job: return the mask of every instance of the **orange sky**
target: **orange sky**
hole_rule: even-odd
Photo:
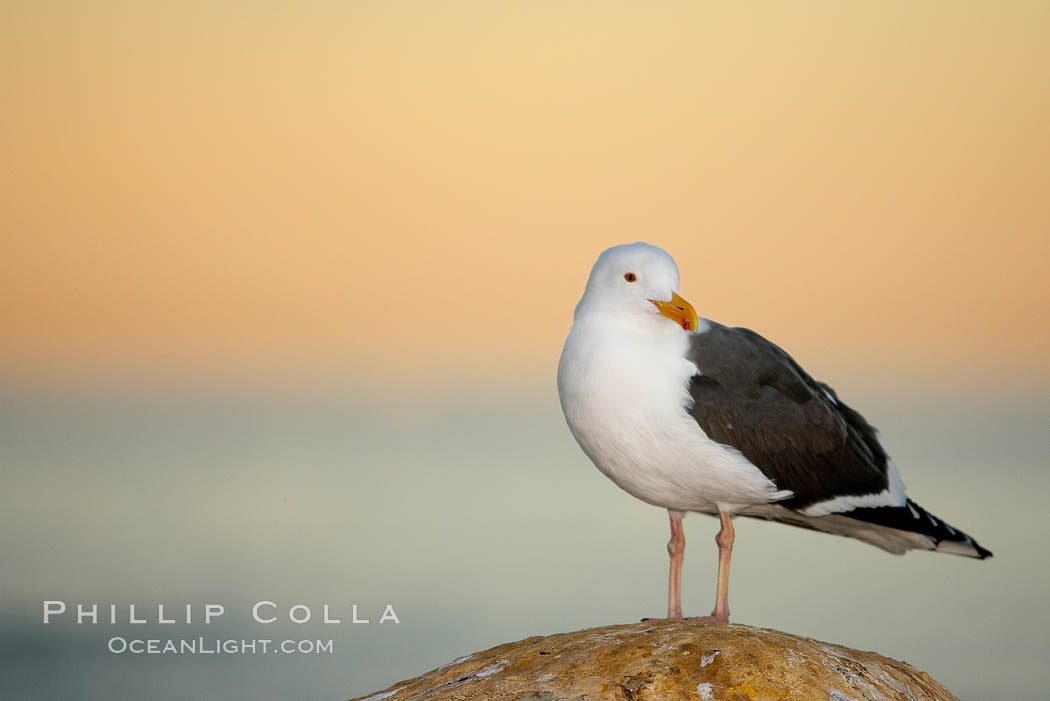
[[[917,376],[1050,375],[1050,287],[1044,272],[1050,244],[1050,11],[1048,3],[822,3],[712,6],[693,2],[584,4],[383,2],[154,4],[147,8],[111,3],[8,2],[0,5],[0,256],[0,376],[151,372],[337,373],[389,384],[459,373],[499,373],[549,381],[591,262],[608,245],[642,239],[664,247],[680,262],[683,295],[705,316],[761,331],[811,366],[842,372],[856,365]]]

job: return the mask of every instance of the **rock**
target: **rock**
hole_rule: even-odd
[[[519,701],[555,701],[559,699],[689,699],[693,701],[738,701],[774,699],[819,699],[823,701],[939,700],[958,701],[946,688],[908,664],[877,655],[775,631],[741,625],[694,621],[653,621],[629,625],[618,625],[522,640],[456,659],[444,666],[362,699],[369,701],[420,701],[434,699],[505,699]]]

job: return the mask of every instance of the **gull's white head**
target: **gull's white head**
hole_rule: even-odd
[[[697,315],[692,306],[678,295],[679,271],[672,257],[664,250],[643,242],[611,247],[601,254],[592,269],[583,296],[576,308],[574,318],[578,319],[589,314],[603,314],[642,321],[655,320],[662,316],[670,318],[687,330],[697,330]]]

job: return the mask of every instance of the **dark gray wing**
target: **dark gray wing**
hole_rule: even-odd
[[[880,493],[887,489],[887,455],[879,443],[876,432],[859,413],[839,401],[831,388],[814,380],[782,349],[751,330],[710,323],[710,328],[692,336],[689,356],[702,373],[692,377],[690,389],[694,405],[688,410],[711,439],[740,451],[780,489],[792,490],[794,497],[778,503],[796,509],[837,497]]]

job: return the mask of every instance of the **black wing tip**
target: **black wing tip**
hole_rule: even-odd
[[[909,498],[903,507],[872,507],[856,509],[843,515],[892,529],[924,535],[933,543],[931,550],[982,560],[993,557],[993,553],[980,545],[969,535],[952,527],[944,521],[936,517]]]
[[[971,539],[971,543],[974,547],[978,554],[977,559],[984,560],[993,557],[993,553],[980,545]]]
[[[983,560],[993,557],[993,553],[977,543],[971,538],[963,534],[965,538],[959,539],[944,539],[937,542],[933,549],[935,551],[964,556],[972,559]]]

